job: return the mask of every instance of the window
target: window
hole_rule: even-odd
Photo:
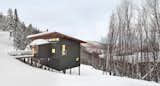
[[[61,40],[58,38],[53,38],[48,40],[51,42],[59,42]]]
[[[32,46],[32,55],[34,55],[35,56],[38,52],[38,46]]]
[[[52,53],[56,53],[56,49],[54,48],[52,48]]]
[[[65,55],[67,55],[66,45],[62,45],[62,53],[63,57]]]
[[[79,61],[79,57],[77,57],[76,59],[77,63]]]

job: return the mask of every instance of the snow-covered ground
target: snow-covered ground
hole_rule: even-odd
[[[78,68],[74,68],[72,73],[73,73],[72,75],[68,74],[64,74],[56,72],[51,72],[43,70],[29,66],[15,59],[15,58],[8,55],[8,51],[13,50],[11,42],[9,39],[9,33],[7,32],[0,32],[0,86],[160,86],[160,84],[155,83],[153,82],[149,82],[140,80],[136,80],[123,77],[119,77],[106,75],[102,75],[102,71],[97,70],[89,66],[83,65],[81,67],[81,74],[79,77],[78,72]]]

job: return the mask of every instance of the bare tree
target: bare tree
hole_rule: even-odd
[[[110,23],[108,36],[107,47],[108,45],[107,50],[108,54],[106,55],[108,55],[106,59],[106,68],[109,72],[111,75],[112,70],[110,69],[113,69],[113,56],[112,58],[113,54],[113,51],[116,43],[117,37],[117,27],[115,21],[116,23],[116,18],[114,13],[113,13],[110,20]]]
[[[138,7],[134,4],[128,0],[123,0],[121,4],[118,7],[112,14],[110,22],[109,30],[107,40],[107,45],[108,43],[107,50],[107,56],[106,63],[108,63],[106,70],[110,72],[111,74],[113,73],[116,75],[132,77],[132,78],[136,78],[148,80],[153,80],[157,82],[159,81],[160,75],[160,67],[157,66],[160,65],[158,61],[159,57],[159,53],[160,33],[160,4],[160,0],[146,0],[143,2]],[[132,55],[133,56],[135,57],[133,59]],[[133,7],[137,7],[136,9]]]

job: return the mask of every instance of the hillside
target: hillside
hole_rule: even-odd
[[[57,72],[51,72],[32,67],[22,63],[14,58],[8,55],[8,52],[13,49],[12,44],[12,43],[9,39],[9,33],[7,32],[0,32],[0,86],[89,86],[87,85],[96,86],[160,86],[160,84],[155,83],[153,82],[149,82],[140,80],[136,80],[132,79],[112,76],[106,75],[102,75],[102,71],[97,70],[89,66],[83,65],[81,67],[81,74],[82,75],[78,76],[77,68],[75,68],[72,75],[68,74],[64,74]]]

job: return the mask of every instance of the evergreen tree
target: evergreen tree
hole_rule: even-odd
[[[10,37],[13,37],[13,46],[17,49],[21,49],[21,50],[25,49],[25,48],[31,41],[26,38],[28,35],[39,33],[40,31],[33,27],[31,23],[27,28],[26,25],[22,22],[21,22],[18,16],[17,8],[16,10],[15,8],[13,12],[11,8],[8,10],[8,12],[7,16],[4,16],[1,12],[0,15],[0,29],[7,31],[11,32],[10,33]]]

